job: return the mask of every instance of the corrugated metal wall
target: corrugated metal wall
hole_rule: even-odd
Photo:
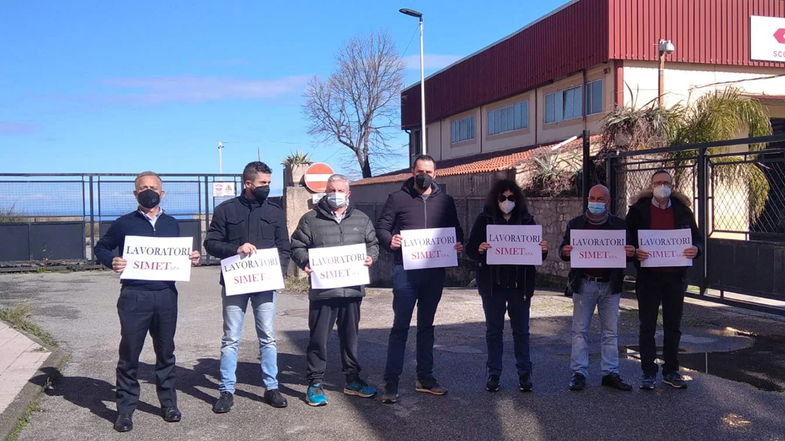
[[[426,80],[426,116],[429,122],[522,92],[560,77],[607,60],[608,0],[585,0],[571,5],[488,49]],[[419,127],[420,99],[419,87],[412,87],[402,93],[402,128]],[[493,24],[477,24],[483,26],[489,26]]]
[[[657,60],[657,45],[658,39],[671,39],[676,47],[676,51],[667,57],[669,62],[679,62],[763,67],[783,67],[783,63],[750,61],[750,15],[785,17],[785,1],[781,0],[608,0],[610,20],[609,45],[609,57],[615,59],[640,60]]]
[[[785,17],[785,0],[584,0],[570,5],[513,36],[426,80],[426,114],[428,123],[514,95],[612,59],[627,60],[657,60],[657,42],[660,38],[673,40],[677,51],[667,57],[669,62],[680,62],[765,67],[785,67],[784,63],[750,61],[749,16],[756,15]],[[419,127],[419,87],[413,87],[402,92],[402,126],[406,129]]]

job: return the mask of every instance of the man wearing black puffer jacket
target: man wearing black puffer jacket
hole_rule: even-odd
[[[216,208],[204,245],[209,254],[222,259],[239,254],[249,255],[258,249],[277,248],[282,271],[285,275],[290,255],[290,244],[284,214],[281,208],[267,199],[269,192],[272,171],[265,163],[256,161],[247,164],[243,172],[244,190],[240,196],[224,202]],[[245,313],[249,300],[252,305],[259,344],[263,382],[266,389],[264,396],[267,403],[276,408],[287,407],[287,401],[279,392],[277,377],[277,348],[275,336],[274,321],[277,292],[273,290],[254,293],[227,296],[222,288],[223,324],[223,336],[221,342],[219,397],[212,409],[217,413],[227,413],[233,405],[236,379],[237,353],[242,332]],[[223,277],[220,282],[223,286]]]
[[[398,381],[403,369],[404,355],[412,313],[416,304],[418,309],[417,322],[417,374],[416,391],[436,395],[443,395],[448,392],[433,376],[434,317],[441,297],[445,278],[445,268],[433,268],[413,270],[403,270],[401,249],[402,239],[400,234],[401,230],[455,227],[457,242],[454,249],[462,253],[463,233],[459,223],[453,198],[441,191],[433,181],[436,176],[435,160],[427,155],[419,155],[414,161],[412,168],[412,177],[405,182],[400,190],[390,194],[378,219],[376,230],[380,245],[394,253],[393,294],[394,321],[389,337],[387,358],[384,376],[386,388],[381,400],[388,405],[398,400]]]
[[[309,293],[309,317],[310,339],[307,350],[307,379],[309,383],[305,401],[312,406],[322,406],[328,404],[322,386],[326,365],[326,353],[328,336],[337,320],[343,370],[346,380],[344,393],[369,399],[377,394],[376,388],[361,380],[357,349],[361,302],[365,292],[363,285],[328,289],[311,289]],[[351,206],[349,200],[350,192],[348,179],[339,173],[328,177],[325,195],[314,208],[303,216],[292,236],[292,260],[308,273],[312,273],[309,263],[308,249],[358,244],[365,244],[367,256],[364,264],[369,267],[379,256],[378,242],[372,222],[363,212]]]

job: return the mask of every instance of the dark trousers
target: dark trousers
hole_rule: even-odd
[[[326,365],[326,356],[328,337],[336,322],[338,332],[343,372],[346,377],[348,383],[356,379],[361,369],[358,360],[357,352],[361,297],[354,297],[350,298],[337,298],[309,302],[309,320],[310,338],[307,350],[307,379],[310,383],[323,381]]]
[[[659,306],[662,305],[663,328],[664,335],[663,344],[663,374],[675,373],[679,370],[678,353],[681,334],[680,328],[686,285],[682,276],[681,272],[655,272],[645,269],[639,269],[636,281],[636,294],[638,303],[640,327],[639,340],[642,371],[648,375],[656,375],[658,368],[655,362],[657,352],[655,336]]]
[[[155,377],[159,401],[162,407],[176,406],[174,338],[177,318],[177,292],[174,287],[161,290],[147,290],[122,287],[117,306],[121,327],[121,339],[119,349],[119,359],[116,370],[116,404],[119,413],[132,413],[136,408],[139,397],[139,383],[137,379],[139,359],[147,333],[151,335],[156,356]]]
[[[502,369],[503,345],[503,334],[505,318],[505,312],[509,315],[513,338],[514,350],[518,375],[531,374],[531,363],[529,347],[529,321],[531,298],[524,299],[522,290],[494,288],[491,295],[482,296],[482,302],[486,320],[486,339],[488,354],[487,367],[489,375],[501,375]]]
[[[417,306],[417,342],[416,346],[417,376],[419,380],[429,379],[433,377],[434,318],[442,293],[445,276],[445,269],[441,268],[414,270],[404,270],[402,265],[395,265],[393,277],[393,303],[394,321],[389,337],[384,379],[388,383],[397,383],[402,372],[407,338],[414,307]]]

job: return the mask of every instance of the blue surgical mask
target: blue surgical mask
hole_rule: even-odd
[[[599,215],[604,213],[606,209],[606,204],[603,202],[588,202],[588,209],[590,213],[595,215]]]
[[[345,193],[333,192],[335,193],[327,193],[327,201],[331,208],[336,209],[342,207],[347,204],[348,200]]]

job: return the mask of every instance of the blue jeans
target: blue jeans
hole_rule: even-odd
[[[221,381],[219,385],[219,391],[235,392],[237,359],[238,349],[242,333],[244,318],[249,299],[253,309],[256,331],[259,342],[263,383],[268,390],[278,388],[277,373],[277,349],[274,326],[275,308],[277,294],[274,290],[250,294],[227,296],[224,289],[222,293],[223,313],[223,326],[224,334],[221,340],[221,350],[220,367]]]
[[[395,265],[393,276],[393,303],[394,321],[389,337],[384,379],[386,383],[397,383],[403,369],[404,356],[410,323],[415,305],[417,306],[417,342],[416,346],[417,376],[418,380],[425,380],[433,378],[434,317],[442,294],[445,276],[445,268],[437,268],[414,270],[404,270],[402,265]]]
[[[601,330],[601,369],[603,375],[619,372],[618,324],[620,293],[612,293],[608,282],[595,282],[587,280],[582,280],[580,291],[573,295],[572,345],[570,366],[572,371],[587,376],[589,360],[588,335],[593,313],[597,307]]]
[[[522,290],[494,288],[491,296],[482,296],[482,302],[486,320],[486,339],[488,354],[487,367],[489,375],[501,375],[502,369],[503,343],[503,333],[506,311],[509,315],[513,338],[517,372],[519,376],[531,373],[531,363],[529,347],[529,322],[531,298],[524,299]]]

